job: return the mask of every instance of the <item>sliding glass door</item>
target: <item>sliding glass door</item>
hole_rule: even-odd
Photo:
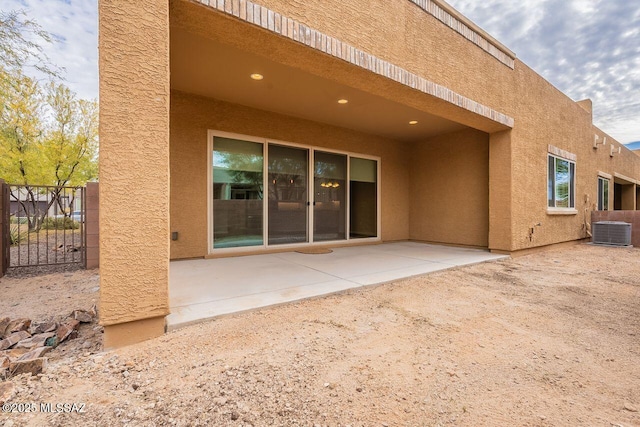
[[[214,138],[212,159],[213,169],[213,248],[223,248],[263,245],[263,144],[252,142],[219,137]]]
[[[212,148],[211,223],[212,249],[248,248],[323,242],[337,242],[358,239],[379,237],[378,160],[304,147],[275,143],[251,137],[246,140],[227,134],[211,133]]]
[[[269,190],[268,199],[268,245],[299,243],[308,242],[308,164],[309,150],[272,144],[268,145],[268,186]]]
[[[314,156],[314,192],[313,205],[314,231],[313,238],[314,242],[342,240],[346,239],[346,191],[347,159],[346,155],[315,151]]]

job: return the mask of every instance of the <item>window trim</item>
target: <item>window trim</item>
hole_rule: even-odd
[[[603,176],[599,175],[597,178],[597,191],[596,210],[601,211],[609,211],[609,207],[610,199],[609,195],[611,194],[611,180]],[[601,207],[600,199],[601,193],[600,194],[601,188],[601,183],[606,183],[607,188],[606,196],[607,195],[606,205],[604,199],[604,190],[602,194],[603,198]]]
[[[564,156],[560,156],[554,153],[549,152],[547,155],[546,170],[547,168],[547,211],[549,214],[564,215],[577,214],[575,193],[576,195],[576,161]],[[558,160],[567,162],[569,166],[569,191],[568,198],[569,206],[567,207],[557,206],[556,192],[557,188],[556,184],[557,164]],[[550,182],[551,176],[551,171],[550,167],[551,163],[551,159],[553,159],[553,183]],[[551,187],[553,189],[552,199],[549,198],[549,191]],[[551,200],[553,200],[553,205],[550,205]]]

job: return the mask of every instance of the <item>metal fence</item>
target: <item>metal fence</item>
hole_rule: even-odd
[[[86,265],[86,237],[85,228],[86,196],[84,187],[68,187],[17,185],[5,184],[8,195],[8,205],[4,207],[8,215],[8,231],[6,225],[4,234],[8,232],[9,259],[7,264],[9,268],[76,264],[83,267]]]
[[[2,226],[0,232],[0,236],[2,247],[2,269],[0,277],[6,273],[9,264],[10,254],[10,244],[9,240],[10,234],[10,215],[8,207],[9,205],[9,186],[2,181],[0,181],[0,195],[1,193],[0,205],[2,213]]]

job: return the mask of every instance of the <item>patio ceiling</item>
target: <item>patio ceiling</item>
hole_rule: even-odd
[[[274,60],[288,51],[286,45],[293,42],[282,38],[268,42],[284,44],[275,54],[267,45],[261,55],[219,42],[220,37],[205,37],[201,28],[194,30],[184,23],[171,26],[171,88],[177,90],[308,120],[319,122],[402,141],[420,141],[433,136],[462,129],[466,126],[411,107],[332,80],[332,60],[337,70],[345,65],[332,58],[322,65],[328,78],[312,74]],[[186,8],[196,8],[202,13],[213,15],[217,13],[187,3]],[[249,78],[254,72],[265,76],[259,81]],[[349,100],[347,104],[338,104],[339,99]],[[275,37],[264,33],[260,37],[271,38]],[[236,21],[233,25],[247,25]],[[418,121],[414,126],[409,121]]]

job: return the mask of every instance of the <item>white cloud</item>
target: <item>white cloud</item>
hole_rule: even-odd
[[[20,10],[24,11],[27,17],[36,21],[43,29],[52,34],[55,39],[54,43],[42,46],[53,64],[66,70],[63,74],[66,84],[82,98],[98,98],[97,11],[97,0],[2,0],[2,11]]]
[[[510,0],[448,0],[451,5],[514,51],[520,59],[574,100],[591,98],[594,104],[594,120],[595,124],[622,142],[640,141],[640,3],[626,0],[547,0],[532,2],[514,2]]]

